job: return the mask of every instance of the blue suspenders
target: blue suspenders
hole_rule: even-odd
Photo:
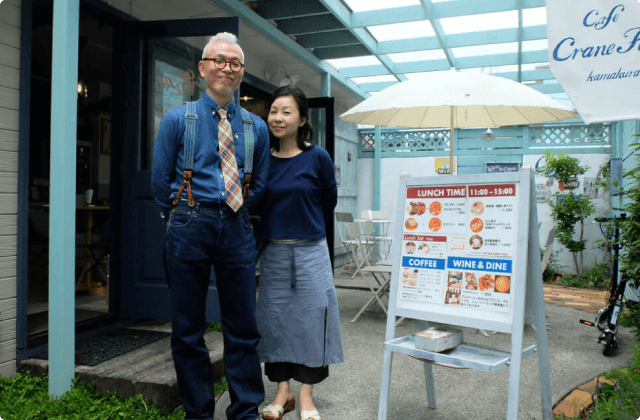
[[[183,182],[173,200],[174,206],[179,202],[182,191],[187,188],[188,204],[191,207],[195,206],[195,201],[192,196],[191,187],[191,183],[194,165],[195,139],[196,124],[198,116],[196,106],[196,102],[187,102],[185,116],[184,149],[183,176]],[[241,111],[245,138],[245,162],[244,167],[245,179],[244,177],[245,185],[243,191],[243,203],[248,204],[250,197],[250,186],[253,161],[254,141],[253,122],[248,111],[241,107]]]
[[[245,146],[244,177],[245,185],[243,191],[243,203],[248,206],[250,199],[250,188],[252,168],[253,164],[254,146],[254,139],[253,122],[247,110],[241,107],[240,106],[243,121],[243,125],[245,137]]]

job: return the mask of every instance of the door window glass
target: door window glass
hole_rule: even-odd
[[[146,144],[141,145],[141,165],[143,170],[152,168],[153,150],[160,124],[164,115],[172,109],[182,105],[189,101],[193,101],[201,98],[205,91],[205,84],[199,73],[198,62],[201,58],[202,50],[197,48],[182,40],[164,38],[160,41],[153,41],[149,42],[150,66],[149,74],[150,92],[147,122],[148,126]]]
[[[326,123],[326,108],[309,108],[309,114],[310,122],[314,130],[314,134],[316,144],[325,149],[327,148]]]

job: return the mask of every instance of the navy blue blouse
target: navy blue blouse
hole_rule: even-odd
[[[337,186],[334,165],[325,149],[313,144],[310,148],[293,157],[285,158],[270,156],[268,181],[265,189],[264,208],[262,215],[263,239],[269,240],[276,239],[320,239],[326,236],[325,231],[325,221],[332,219],[334,209],[337,203]]]

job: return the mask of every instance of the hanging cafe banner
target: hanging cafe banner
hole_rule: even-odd
[[[636,119],[640,119],[640,105],[636,92],[640,91],[640,0],[619,0],[615,1],[597,0],[546,0],[549,67],[586,124]]]

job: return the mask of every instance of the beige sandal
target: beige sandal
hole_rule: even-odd
[[[314,409],[315,410],[301,410],[301,420],[321,420],[321,416],[319,415],[318,411]]]
[[[282,420],[283,416],[287,413],[295,409],[295,399],[285,401],[284,407],[278,404],[270,404],[265,407],[262,411],[261,415],[263,419],[272,420]]]

